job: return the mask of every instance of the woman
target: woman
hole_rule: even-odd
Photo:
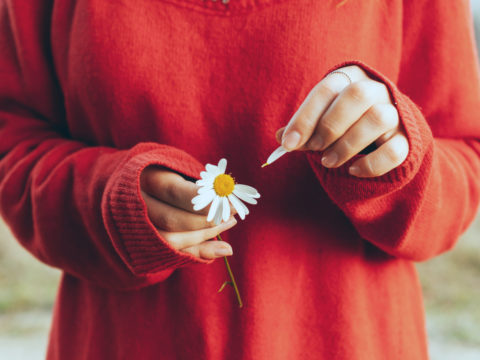
[[[43,262],[63,270],[50,337],[47,359],[428,359],[421,291],[413,264],[449,250],[474,217],[478,203],[480,166],[480,85],[468,0],[454,1],[447,6],[441,1],[313,1],[267,0],[45,1],[25,2],[5,0],[0,3],[0,175],[1,213],[22,245]],[[194,183],[206,163],[215,163],[222,157],[228,158],[228,169],[240,182],[256,187],[263,196],[243,223],[233,221],[216,226],[206,221],[206,211],[194,212],[191,202],[198,188]],[[215,259],[233,252],[230,262],[245,306],[238,308],[233,292],[216,292],[227,276],[222,261]],[[263,169],[259,166],[279,144],[291,151],[272,165]],[[224,241],[207,241],[221,232]]]

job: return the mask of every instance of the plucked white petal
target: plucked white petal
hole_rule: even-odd
[[[214,217],[218,206],[219,206],[220,202],[220,197],[217,195],[216,194],[209,210],[208,216],[207,217],[207,221],[212,221]]]
[[[234,191],[233,189],[233,194],[234,194],[240,199],[250,204],[254,204],[253,205],[257,204],[257,201],[250,195],[240,190],[235,187]]]
[[[220,159],[217,167],[218,169],[221,173],[225,173],[226,168],[227,164],[227,160],[225,158],[221,158],[223,159]]]
[[[228,220],[230,216],[230,205],[228,201],[227,197],[222,197],[223,202],[222,207],[223,207],[222,216],[223,221],[228,221]]]
[[[289,152],[282,146],[280,146],[269,156],[266,162],[266,164],[271,164],[286,153]]]
[[[213,220],[215,225],[217,225],[221,224],[222,220],[223,201],[220,201]]]
[[[235,189],[237,189],[250,196],[254,198],[259,198],[260,196],[260,195],[256,189],[250,186],[242,184],[236,184],[235,187]]]
[[[197,196],[192,199],[192,202],[194,205],[193,209],[196,211],[202,210],[204,208],[213,200],[216,195],[216,194],[213,190],[209,190],[211,191]]]
[[[247,214],[245,210],[247,209],[248,212],[248,209],[246,207],[235,195],[231,194],[227,196],[229,197],[228,198],[236,210],[241,219],[243,220],[245,219],[245,215]]]

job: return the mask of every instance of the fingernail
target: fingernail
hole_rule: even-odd
[[[354,165],[349,168],[349,173],[353,175],[360,175],[360,168],[357,166]]]
[[[233,254],[232,250],[228,248],[224,247],[220,247],[222,248],[216,248],[215,252],[215,256],[229,256]]]
[[[226,222],[223,224],[227,227],[235,225],[237,222],[237,220],[233,217],[231,218]]]
[[[331,152],[323,156],[321,160],[323,165],[327,167],[330,167],[335,165],[338,159],[338,155],[334,152]]]
[[[282,141],[282,146],[288,150],[292,150],[296,148],[300,142],[301,136],[297,131],[291,131],[293,132],[289,132],[286,136],[285,135]]]

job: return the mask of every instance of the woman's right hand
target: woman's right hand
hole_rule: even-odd
[[[216,226],[211,222],[207,222],[208,207],[200,211],[193,210],[192,198],[197,195],[198,186],[194,183],[185,179],[178,174],[158,166],[149,166],[142,171],[140,178],[141,193],[147,207],[148,216],[163,238],[175,249],[189,253],[199,258],[208,260],[233,254],[231,246],[223,241],[209,241],[222,232],[233,227],[237,222],[233,216],[226,222]]]

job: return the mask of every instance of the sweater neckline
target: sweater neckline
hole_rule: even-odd
[[[286,0],[160,0],[165,2],[184,7],[194,10],[215,15],[223,15],[227,16],[233,14],[244,13],[270,5],[276,2],[281,2]]]

